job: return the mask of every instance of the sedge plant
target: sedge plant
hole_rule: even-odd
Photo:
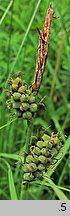
[[[19,75],[18,77],[16,73],[16,78],[11,78],[8,82],[10,86],[11,87],[7,90],[9,95],[9,99],[7,103],[8,105],[9,110],[13,110],[16,117],[21,119],[21,121],[27,121],[26,141],[24,145],[24,150],[22,156],[20,156],[21,160],[20,166],[22,171],[22,181],[21,188],[20,199],[29,199],[28,195],[30,192],[30,188],[34,185],[36,185],[40,187],[44,186],[44,188],[47,187],[51,187],[55,192],[59,199],[68,199],[62,191],[60,191],[64,188],[57,187],[54,183],[50,178],[50,177],[55,170],[57,166],[60,162],[61,161],[64,154],[62,152],[62,148],[63,144],[60,136],[59,133],[54,133],[53,130],[50,135],[45,132],[41,135],[38,137],[37,135],[35,140],[33,141],[32,136],[33,138],[33,122],[35,118],[36,120],[38,109],[39,111],[39,106],[42,102],[38,102],[38,93],[41,85],[46,62],[48,55],[48,51],[50,40],[50,34],[51,24],[55,17],[54,14],[53,10],[53,6],[54,5],[50,4],[45,20],[42,30],[37,29],[38,31],[39,39],[39,43],[37,55],[36,70],[35,75],[34,82],[31,86],[24,80]],[[12,187],[15,195],[15,199],[18,199],[14,187],[12,174],[10,166],[9,167],[7,163],[6,165],[8,166],[10,176],[9,181],[13,182],[12,183]],[[11,153],[10,157],[17,160],[19,162],[18,158],[14,153],[14,157]],[[69,141],[67,141],[66,147],[68,150],[69,146]],[[11,196],[13,200],[13,194],[11,191],[12,196]],[[7,157],[7,155],[4,156]]]

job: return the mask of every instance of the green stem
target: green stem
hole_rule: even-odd
[[[27,131],[26,139],[25,148],[25,152],[27,152],[28,154],[30,146],[32,142],[32,135],[33,127],[32,122],[28,122]],[[26,155],[25,155],[24,159],[24,163],[25,163]]]
[[[31,120],[29,123],[28,121],[27,130],[26,139],[25,148],[25,152],[26,152],[24,156],[24,164],[26,161],[26,153],[29,153],[29,149],[32,142],[32,138],[33,128],[33,123]],[[27,200],[28,194],[28,185],[26,182],[25,185],[21,186],[20,199],[21,200]]]
[[[20,200],[28,200],[28,183],[24,184],[22,184],[21,187],[20,196]]]

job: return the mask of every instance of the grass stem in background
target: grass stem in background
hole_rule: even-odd
[[[26,30],[25,34],[22,41],[18,51],[14,62],[8,77],[6,82],[6,86],[7,86],[7,82],[11,75],[13,71],[19,56],[25,41],[31,27],[33,21],[35,17],[37,11],[40,3],[41,1],[42,0],[38,0],[38,2],[32,16],[28,26]]]
[[[0,25],[1,25],[7,14],[10,8],[13,3],[13,0],[11,0],[6,9],[5,12],[0,20]]]
[[[60,35],[61,37],[60,43],[59,47],[58,54],[55,67],[54,74],[51,87],[50,95],[52,98],[53,94],[54,88],[55,83],[58,70],[59,67],[61,54],[64,40],[64,33],[62,31]]]

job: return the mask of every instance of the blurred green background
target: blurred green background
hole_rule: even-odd
[[[20,166],[16,164],[9,154],[19,154],[22,152],[26,138],[27,122],[20,119],[16,120],[15,121],[15,117],[10,115],[7,108],[6,102],[8,98],[7,94],[4,89],[5,87],[8,88],[8,80],[11,76],[17,72],[22,72],[22,78],[26,80],[30,85],[33,83],[36,66],[37,53],[38,41],[38,36],[37,27],[42,28],[47,10],[50,2],[50,0],[40,0],[42,1],[34,0],[29,1],[27,0],[13,0],[15,1],[6,0],[4,1],[0,0],[0,157],[0,166],[0,199],[11,199],[10,195],[8,169],[8,165],[10,163],[13,174],[14,182],[16,186],[17,195],[19,200],[20,188],[22,179],[22,175],[20,171]],[[45,96],[44,102],[46,109],[42,106],[40,107],[35,120],[33,124],[33,134],[35,135],[39,134],[40,130],[43,128],[47,129],[47,133],[51,135],[51,132],[60,132],[61,136],[64,141],[69,140],[70,122],[70,103],[69,99],[70,77],[69,70],[70,66],[69,43],[70,30],[69,21],[70,6],[68,0],[53,0],[53,4],[54,8],[55,16],[60,17],[52,21],[50,40],[49,53],[47,62],[40,90],[38,96],[38,102]],[[65,187],[69,186],[69,177],[68,150],[65,156],[53,176],[54,181],[57,185],[61,185]],[[32,191],[30,191],[30,195],[29,199],[53,199],[57,199],[57,197],[49,187],[47,193],[41,190],[37,194],[37,188],[34,187],[34,198],[32,196]],[[6,10],[10,3],[10,7],[8,11]],[[14,120],[11,124],[8,125],[8,123],[13,120]],[[67,191],[64,193],[69,196]]]

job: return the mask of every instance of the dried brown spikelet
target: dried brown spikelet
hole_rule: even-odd
[[[38,56],[36,65],[36,69],[35,78],[34,82],[32,86],[32,90],[35,94],[36,95],[37,95],[40,87],[44,71],[47,57],[48,57],[48,49],[50,37],[50,31],[51,23],[53,19],[53,6],[51,3],[48,9],[44,24],[43,28],[41,29],[43,30],[39,30],[38,28],[39,39],[39,43],[37,56]]]

